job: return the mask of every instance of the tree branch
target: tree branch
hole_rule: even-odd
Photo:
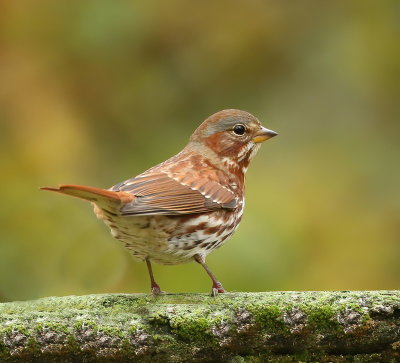
[[[346,292],[296,292],[228,293],[213,298],[202,294],[170,294],[158,297],[141,294],[116,294],[43,298],[35,301],[6,303],[0,304],[0,361],[15,361],[19,360],[65,362],[100,360],[112,361],[153,362],[206,362],[210,361],[253,362],[284,362],[301,361],[342,362],[353,360],[358,362],[387,361],[400,361],[400,291],[374,291]]]

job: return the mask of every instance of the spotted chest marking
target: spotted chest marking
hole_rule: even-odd
[[[243,176],[246,172],[250,162],[254,157],[257,153],[261,146],[260,144],[254,144],[253,142],[249,142],[239,149],[237,155],[234,157],[223,157],[222,162],[225,168],[231,172],[229,173],[236,174],[241,173]]]
[[[227,211],[223,210],[199,215],[175,216],[122,216],[110,211],[102,210],[95,206],[94,210],[98,218],[103,220],[110,228],[112,236],[123,243],[135,258],[143,260],[149,257],[152,261],[163,264],[178,264],[190,261],[195,254],[201,254],[205,256],[213,250],[221,246],[233,234],[241,219],[243,210],[243,201],[241,201],[238,208],[234,211]]]
[[[226,242],[226,241],[235,231],[242,217],[243,207],[243,202],[240,202],[239,208],[233,212],[228,211],[214,212],[197,216],[186,222],[180,225],[181,229],[176,232],[169,238],[170,246],[171,253],[177,253],[190,258],[196,254],[206,255]]]

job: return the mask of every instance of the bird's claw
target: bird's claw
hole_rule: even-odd
[[[218,294],[218,289],[216,288],[212,288],[211,296],[214,297],[216,297]]]
[[[157,296],[165,294],[165,291],[162,291],[159,286],[153,286],[151,289],[152,294],[155,296]]]
[[[225,291],[221,283],[217,282],[219,283],[213,285],[212,288],[211,295],[212,297],[216,297],[218,294],[225,293]]]

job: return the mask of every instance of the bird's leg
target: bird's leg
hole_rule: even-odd
[[[193,256],[195,261],[199,263],[205,270],[212,280],[213,284],[212,287],[212,291],[211,296],[215,296],[219,293],[224,293],[225,291],[221,283],[220,283],[212,272],[206,264],[205,261],[204,256],[197,254]]]
[[[160,287],[155,281],[152,269],[151,263],[149,258],[146,258],[146,262],[150,278],[151,282],[151,291],[153,295],[159,295],[164,293],[164,291],[161,291]]]

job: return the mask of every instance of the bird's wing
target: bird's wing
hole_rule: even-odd
[[[164,173],[149,173],[130,179],[111,188],[112,191],[124,192],[132,194],[135,198],[130,202],[123,205],[120,210],[123,215],[173,215],[190,214],[208,212],[222,208],[232,209],[236,207],[238,198],[230,189],[224,187],[216,181],[202,178],[198,178],[194,175],[186,175],[180,178]]]

